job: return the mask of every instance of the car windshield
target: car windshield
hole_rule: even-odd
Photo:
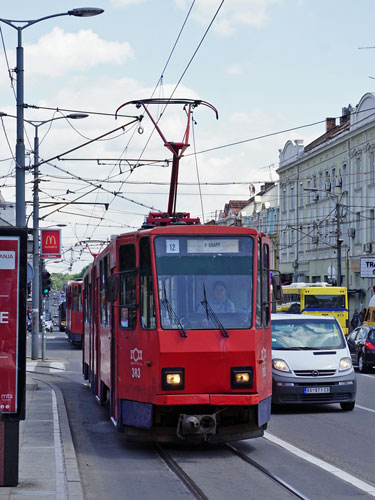
[[[253,250],[254,242],[252,237],[235,235],[227,236],[172,236],[155,238],[155,246],[161,326],[165,329],[218,329],[218,324],[225,328],[249,328],[251,324],[253,277]]]
[[[336,321],[327,319],[308,319],[304,320],[296,319],[285,319],[281,320],[272,320],[272,350],[286,350],[325,349],[332,348],[337,349],[345,347],[342,333]]]

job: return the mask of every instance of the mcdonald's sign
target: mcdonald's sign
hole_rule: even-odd
[[[61,258],[61,229],[41,229],[41,250],[40,254],[41,258]]]

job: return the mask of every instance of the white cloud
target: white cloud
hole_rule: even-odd
[[[133,50],[129,43],[109,41],[100,38],[96,33],[91,30],[81,30],[76,33],[67,33],[59,27],[55,27],[52,31],[39,39],[38,43],[31,45],[25,45],[25,70],[29,76],[47,78],[57,78],[73,71],[83,72],[99,64],[108,63],[123,64],[130,58],[134,57]]]
[[[232,35],[241,25],[250,26],[262,26],[267,24],[269,20],[267,13],[268,8],[272,5],[277,3],[281,0],[230,0],[230,2],[224,2],[214,22],[213,27],[216,31],[225,36]],[[212,18],[220,4],[218,0],[203,0],[205,1],[196,2],[192,11],[192,17],[199,22],[206,25]],[[191,4],[190,0],[175,0],[178,7],[187,10]]]
[[[240,75],[244,73],[244,67],[239,64],[231,64],[231,65],[226,67],[226,72],[229,74],[236,75]]]
[[[137,5],[145,2],[147,0],[110,0],[110,6],[115,8],[118,7],[126,7],[130,5]]]

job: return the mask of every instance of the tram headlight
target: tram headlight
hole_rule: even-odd
[[[282,359],[278,359],[276,358],[272,360],[272,365],[273,369],[284,372],[289,372],[291,371],[287,363],[287,362]]]
[[[184,367],[172,367],[168,368],[162,368],[162,378],[161,382],[162,390],[180,390],[184,389],[184,384],[185,378]]]
[[[237,389],[240,388],[249,388],[253,387],[253,368],[249,366],[244,367],[231,367],[231,388]]]

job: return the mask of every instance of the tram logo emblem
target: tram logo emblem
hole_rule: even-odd
[[[139,348],[135,348],[131,350],[130,351],[130,359],[136,363],[142,360],[143,351],[138,349]]]

